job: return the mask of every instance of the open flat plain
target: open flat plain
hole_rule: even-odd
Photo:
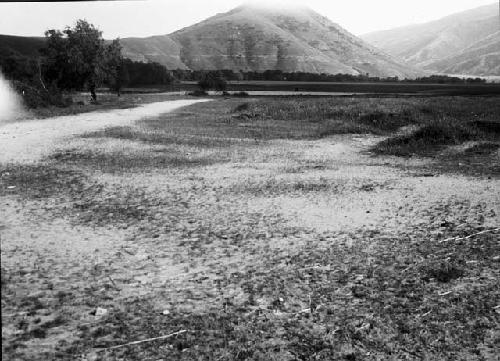
[[[214,98],[206,103],[187,100],[148,104],[137,107],[0,125],[0,184],[2,280],[2,359],[15,360],[497,360],[500,340],[500,163],[498,121],[500,114],[498,98],[402,98],[254,99]]]

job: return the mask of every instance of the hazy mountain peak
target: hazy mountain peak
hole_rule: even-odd
[[[311,11],[311,9],[305,5],[294,2],[278,0],[273,0],[265,1],[261,0],[259,1],[249,1],[245,2],[238,8],[242,9],[262,11],[285,11],[283,12]]]
[[[218,14],[192,26],[177,31],[167,36],[137,40],[122,39],[123,51],[126,56],[135,59],[145,58],[159,62],[171,69],[181,67],[196,70],[208,70],[225,69],[251,71],[280,70],[287,72],[366,74],[384,77],[388,76],[413,77],[422,73],[395,60],[365,43],[336,24],[305,6],[294,2],[274,1],[250,1],[226,13]]]

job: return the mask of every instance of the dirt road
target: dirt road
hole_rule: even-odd
[[[108,111],[101,111],[68,116],[62,116],[44,119],[0,124],[0,162],[33,162],[48,154],[59,146],[61,142],[70,139],[76,135],[86,132],[116,125],[124,126],[129,125],[138,120],[172,111],[178,108],[206,100],[177,100],[175,101],[158,102],[127,109],[119,109]]]

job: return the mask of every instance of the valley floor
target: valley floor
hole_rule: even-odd
[[[0,126],[1,147],[0,182],[2,282],[2,352],[4,360],[114,360],[205,359],[216,360],[445,360],[496,360],[500,339],[500,186],[498,174],[464,175],[435,166],[433,158],[374,156],[369,150],[386,136],[359,134],[336,134],[318,139],[269,138],[242,116],[219,118],[212,115],[238,106],[242,100],[228,99],[186,106],[188,101],[145,106],[131,110],[79,115],[73,120],[51,119]],[[171,337],[112,349],[106,348],[180,332]],[[498,151],[489,158],[498,165],[500,158]]]

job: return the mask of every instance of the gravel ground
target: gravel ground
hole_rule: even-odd
[[[373,157],[365,151],[382,138],[373,136],[345,135],[312,141],[293,140],[275,140],[259,143],[241,142],[226,148],[206,148],[154,145],[126,140],[102,138],[76,138],[78,134],[110,126],[125,125],[140,127],[136,120],[192,103],[187,101],[144,105],[138,108],[10,124],[0,127],[0,156],[2,184],[0,189],[2,277],[2,350],[8,359],[100,359],[103,355],[95,352],[95,348],[128,342],[140,336],[132,334],[125,339],[102,332],[102,322],[112,314],[127,312],[131,300],[145,299],[159,318],[169,314],[199,314],[217,309],[228,300],[237,305],[244,304],[249,296],[238,282],[227,284],[227,276],[272,267],[268,264],[270,257],[289,257],[315,245],[319,248],[354,242],[369,235],[378,239],[404,237],[423,229],[434,238],[443,239],[464,228],[494,229],[500,225],[500,185],[498,179],[432,174],[421,171],[430,161],[423,159],[402,160],[394,157]],[[145,155],[130,168],[114,171],[85,157],[85,152],[126,157]],[[150,162],[160,152],[185,156],[182,166]],[[51,170],[44,178],[47,182],[37,186],[28,181],[40,166]],[[254,302],[260,307],[268,307],[274,300],[261,296]],[[306,299],[296,299],[298,310],[310,307]],[[84,337],[92,339],[91,343],[80,343]]]

